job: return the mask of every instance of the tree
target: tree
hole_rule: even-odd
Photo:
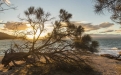
[[[121,0],[95,0],[95,12],[98,13],[103,13],[104,10],[106,10],[111,13],[112,13],[111,18],[114,22],[121,24]]]
[[[93,42],[91,38],[89,35],[85,35],[84,33],[84,29],[81,25],[77,26],[75,24],[71,23],[70,19],[72,18],[72,14],[68,13],[66,10],[62,9],[60,9],[59,20],[54,21],[56,22],[51,22],[53,27],[53,28],[52,32],[48,33],[44,38],[40,38],[40,37],[45,30],[46,22],[50,22],[50,21],[55,18],[51,17],[53,18],[49,17],[52,15],[49,12],[45,13],[43,9],[39,7],[40,8],[30,7],[24,13],[26,17],[24,18],[19,18],[27,23],[31,25],[30,26],[32,30],[28,32],[29,31],[24,31],[22,32],[24,44],[20,45],[16,44],[18,43],[13,43],[15,44],[13,48],[15,57],[20,56],[16,54],[18,53],[16,52],[21,52],[21,48],[23,50],[28,50],[29,57],[34,59],[33,65],[37,65],[38,60],[40,65],[41,64],[49,65],[49,67],[53,67],[53,66],[59,69],[69,71],[80,69],[82,68],[82,62],[84,67],[84,64],[86,64],[80,57],[81,53],[84,52],[86,53],[88,51],[92,52],[97,51],[98,43],[94,41]],[[32,35],[32,39],[30,40],[27,39],[27,35]],[[16,51],[16,49],[18,50],[20,51]],[[39,34],[36,33],[40,32],[39,33]],[[23,60],[23,58],[20,59]],[[19,33],[21,32],[16,32]],[[7,56],[7,51],[6,54]],[[10,55],[9,52],[8,54]],[[23,57],[22,55],[21,57]],[[4,61],[4,58],[3,59]]]
[[[0,12],[11,9],[16,9],[16,7],[12,6],[9,0],[0,0]],[[4,8],[1,6],[5,4],[8,8]]]

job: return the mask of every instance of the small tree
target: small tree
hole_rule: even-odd
[[[57,68],[67,70],[74,70],[76,68],[81,69],[82,67],[82,63],[85,64],[84,59],[83,61],[80,57],[80,53],[88,51],[92,52],[97,51],[98,44],[96,41],[92,41],[91,37],[88,35],[84,35],[84,29],[81,25],[77,26],[70,22],[70,20],[72,16],[72,14],[71,14],[66,11],[62,9],[60,11],[59,20],[57,20],[53,23],[52,24],[53,28],[52,32],[48,33],[48,35],[43,38],[40,39],[40,37],[44,31],[45,29],[45,23],[52,20],[54,18],[50,18],[50,13],[45,13],[42,8],[37,8],[35,9],[34,7],[30,7],[24,12],[26,17],[27,18],[20,18],[20,19],[25,21],[29,23],[32,30],[28,32],[26,31],[23,32],[24,37],[23,39],[25,43],[21,45],[22,46],[16,44],[16,48],[18,49],[29,50],[28,54],[33,58],[35,59],[35,63],[34,63],[35,65],[37,60],[38,61],[39,59],[39,64],[45,64],[51,66],[51,67],[54,66]],[[28,36],[26,35],[31,35],[33,36],[31,40],[29,40],[24,36]],[[37,36],[37,34],[39,30],[39,34]],[[73,65],[73,69],[71,69],[72,67]],[[49,65],[50,63],[52,65]]]

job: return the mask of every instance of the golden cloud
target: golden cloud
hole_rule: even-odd
[[[16,30],[14,29],[21,30],[25,30],[27,27],[26,23],[18,22],[7,22],[4,26],[4,28],[6,28],[10,30]]]

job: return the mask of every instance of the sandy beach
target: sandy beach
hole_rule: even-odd
[[[95,70],[99,72],[100,73],[96,75],[121,75],[121,61],[116,60],[107,58],[105,57],[94,55],[90,55],[92,56],[87,56],[86,59],[88,58],[89,60],[88,59],[88,64],[90,64],[90,66],[92,66]],[[90,62],[91,63],[89,63],[89,62]]]
[[[92,68],[99,73],[95,74],[96,75],[121,75],[121,61],[116,60],[107,58],[105,57],[100,56],[91,54],[89,55],[85,55],[87,56],[83,55],[81,58],[85,59],[86,63],[87,63],[92,67],[94,67]],[[19,68],[15,67],[13,69],[9,70],[6,68],[5,69],[1,63],[0,66],[0,75],[17,75],[15,72],[15,70],[19,70]],[[23,62],[19,61],[16,63],[20,63],[19,64]],[[2,58],[3,58],[1,55],[0,60],[0,62]],[[63,74],[66,75],[70,75],[68,74]],[[19,75],[21,75],[20,73]]]

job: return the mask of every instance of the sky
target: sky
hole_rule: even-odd
[[[73,15],[72,20],[71,18],[72,23],[79,25],[80,24],[85,28],[86,32],[86,33],[93,34],[120,34],[121,30],[119,25],[110,20],[111,13],[104,11],[105,14],[100,14],[100,15],[95,13],[94,10],[94,4],[95,4],[94,0],[10,0],[11,4],[11,5],[16,6],[17,6],[17,9],[15,10],[7,10],[3,12],[0,13],[0,22],[6,23],[5,25],[1,24],[0,25],[0,31],[4,31],[4,30],[6,27],[9,31],[10,29],[11,23],[20,21],[18,17],[19,14],[22,17],[24,17],[23,13],[24,13],[25,9],[26,11],[28,7],[32,6],[36,7],[40,7],[44,9],[44,11],[49,12],[50,12],[52,16],[57,18],[59,14],[59,10],[62,9],[64,9]],[[3,7],[6,8],[5,4]]]

